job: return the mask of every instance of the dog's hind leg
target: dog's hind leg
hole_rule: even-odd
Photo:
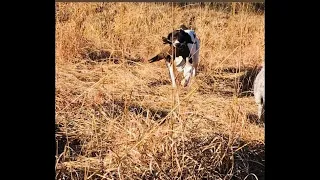
[[[195,77],[196,76],[198,64],[196,62],[193,66],[193,72],[192,76]]]

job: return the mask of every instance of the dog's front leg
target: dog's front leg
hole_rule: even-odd
[[[174,88],[178,87],[176,85],[174,72],[174,68],[173,63],[171,63],[167,61],[166,60],[166,64],[169,70],[169,75],[171,79],[173,89]]]
[[[176,103],[180,104],[178,92],[177,94],[177,88],[174,72],[174,64],[169,61],[166,61],[166,64],[169,70],[169,74],[172,82],[172,89],[173,106],[171,107],[174,107],[178,104]],[[174,112],[173,110],[173,114],[176,114],[175,110]],[[179,112],[179,107],[177,107],[178,109]]]

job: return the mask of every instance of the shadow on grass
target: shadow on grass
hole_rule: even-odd
[[[254,81],[261,68],[261,67],[256,66],[254,67],[245,67],[240,69],[232,67],[230,68],[226,68],[222,69],[222,72],[229,73],[243,73],[242,75],[234,79],[232,83],[229,82],[229,83],[232,87],[232,88],[237,90],[237,95],[238,97],[242,97],[253,96],[253,87]]]
[[[240,180],[244,179],[251,180],[256,180],[255,176],[260,180],[264,180],[265,164],[264,144],[248,144],[244,141],[239,139],[230,142],[230,138],[226,135],[219,134],[215,134],[208,137],[196,137],[184,142],[185,143],[179,142],[177,147],[178,151],[178,157],[173,157],[182,161],[186,154],[188,157],[185,163],[187,165],[179,172],[176,171],[178,165],[173,163],[164,169],[149,171],[141,177],[144,179],[167,179],[163,177],[169,177],[173,179],[183,179],[187,178],[198,179],[217,179]],[[159,157],[155,157],[155,159],[161,159],[162,154],[158,154]],[[157,163],[161,165],[161,162]]]
[[[261,119],[260,120],[257,114],[255,114],[249,113],[248,115],[247,113],[247,118],[249,121],[251,123],[259,126],[262,127],[265,122],[264,116],[263,115]]]
[[[180,171],[178,171],[179,165],[174,161],[169,163],[167,162],[162,162],[163,158],[163,152],[154,154],[153,157],[156,161],[157,164],[161,165],[161,168],[153,167],[153,169],[143,170],[132,170],[132,174],[126,174],[126,176],[135,179],[184,179],[188,178],[197,179],[216,179],[239,180],[245,179],[248,180],[256,180],[255,176],[260,180],[264,180],[265,166],[265,145],[257,142],[251,142],[250,144],[240,139],[231,139],[228,135],[220,134],[215,134],[205,137],[195,137],[188,140],[176,142],[177,151],[174,158],[179,160],[180,162],[184,161],[185,166],[180,167]],[[79,168],[72,172],[68,172],[66,169],[60,168],[56,171],[58,179],[64,176],[66,179],[70,179],[72,173],[73,179],[84,179],[84,168]],[[116,179],[120,179],[117,170],[104,173],[103,166],[99,174],[104,174],[106,178]],[[136,167],[141,167],[141,164],[130,164]],[[93,178],[101,179],[101,176],[93,176]],[[150,165],[144,164],[145,168]],[[88,174],[92,174],[95,172],[91,172]]]

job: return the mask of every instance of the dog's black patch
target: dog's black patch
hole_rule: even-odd
[[[182,29],[182,28],[178,30],[174,30],[171,34],[170,32],[167,37],[168,41],[172,43],[177,40],[181,43],[180,44],[184,43],[188,44],[186,43],[193,43],[193,42],[189,34],[187,33]]]
[[[189,48],[186,43],[182,43],[178,46],[180,47],[175,48],[176,50],[173,55],[174,60],[176,57],[182,56],[183,59],[186,59],[188,56],[189,58],[190,52]]]

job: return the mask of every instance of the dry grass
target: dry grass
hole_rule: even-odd
[[[264,12],[255,10],[253,4],[246,3],[214,4],[207,3],[201,4],[197,3],[174,5],[170,3],[56,3],[56,118],[57,130],[56,179],[209,179],[264,179],[264,124],[256,121],[257,107],[251,94],[244,91],[251,91],[250,81],[264,60]],[[180,103],[176,107],[173,103],[173,93],[167,70],[163,61],[150,64],[145,61],[163,48],[161,37],[167,35],[170,30],[178,28],[180,24],[191,26],[196,32],[201,41],[200,60],[200,71],[191,87],[185,89],[181,87],[178,88]]]

